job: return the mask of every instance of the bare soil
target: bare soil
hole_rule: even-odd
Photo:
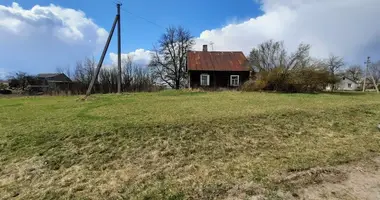
[[[298,200],[298,199],[307,200],[376,200],[380,200],[380,157],[375,157],[375,158],[363,161],[342,165],[332,168],[315,168],[305,171],[288,174],[277,181],[281,186],[283,190],[278,190],[275,194],[273,199],[289,199]],[[251,199],[272,199],[272,197],[256,196]]]
[[[368,162],[357,163],[353,165],[345,166],[340,166],[336,168],[348,175],[345,180],[338,182],[327,182],[322,184],[310,186],[310,187],[301,190],[302,194],[302,199],[318,200],[321,199],[328,199],[367,200],[380,200],[380,157],[376,157],[378,158],[373,159]]]

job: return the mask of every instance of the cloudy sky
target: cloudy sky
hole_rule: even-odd
[[[207,1],[197,0],[190,1],[166,0],[159,1],[145,0],[123,0],[122,21],[123,50],[124,56],[132,55],[137,63],[146,64],[149,60],[150,55],[149,51],[168,25],[181,25],[190,30],[198,42],[194,48],[199,50],[203,44],[214,43],[213,49],[217,51],[235,51],[240,50],[247,54],[254,47],[260,43],[270,39],[283,40],[288,49],[293,51],[300,42],[312,44],[312,56],[323,58],[332,53],[344,57],[347,63],[353,63],[362,64],[368,55],[375,59],[380,59],[380,22],[379,18],[380,0],[233,0],[211,0]],[[0,5],[0,77],[4,77],[9,73],[17,71],[25,71],[30,73],[53,72],[59,67],[74,66],[76,61],[80,60],[87,56],[98,58],[103,47],[115,13],[115,6],[112,0],[87,1],[83,0],[57,0],[53,1],[39,0],[34,1],[24,0],[15,2],[6,0],[1,0]],[[106,58],[106,64],[112,63],[116,58],[116,40],[113,40]]]

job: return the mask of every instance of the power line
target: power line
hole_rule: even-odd
[[[121,10],[127,13],[143,20],[156,26],[164,29],[166,28],[148,19],[133,13],[123,8],[121,8]]]

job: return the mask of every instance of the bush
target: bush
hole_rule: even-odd
[[[242,89],[244,91],[257,91],[264,90],[268,91],[291,92],[315,92],[322,91],[330,83],[336,81],[335,77],[331,77],[328,71],[324,69],[321,69],[308,67],[297,69],[287,71],[282,68],[278,67],[268,72],[264,71],[263,72],[259,72],[254,80],[250,80],[243,84]]]
[[[266,88],[267,84],[267,81],[261,79],[257,79],[253,80],[251,79],[247,81],[242,85],[241,90],[244,91],[250,92],[251,91],[261,91]]]
[[[335,82],[335,78],[330,76],[330,74],[327,70],[310,68],[305,68],[303,69],[295,70],[290,73],[289,82],[292,88],[293,89],[297,92],[315,92],[324,90],[329,83],[331,83]]]
[[[6,84],[2,83],[0,83],[0,90],[2,90],[8,88],[8,86]]]
[[[12,94],[12,91],[10,90],[4,89],[0,89],[0,94]]]

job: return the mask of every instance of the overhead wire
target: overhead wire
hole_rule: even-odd
[[[122,12],[123,10],[124,12],[136,17],[141,19],[160,28],[166,29],[164,27],[158,24],[157,23],[150,20],[146,18],[131,12],[132,11],[129,11],[123,8],[121,8]]]

